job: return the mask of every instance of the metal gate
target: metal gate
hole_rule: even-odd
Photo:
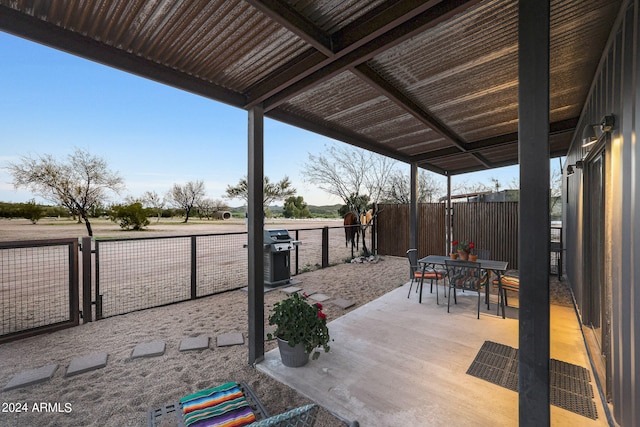
[[[78,325],[79,321],[79,281],[78,240],[70,238],[30,241],[0,242],[0,343],[11,341],[42,333],[46,333]]]

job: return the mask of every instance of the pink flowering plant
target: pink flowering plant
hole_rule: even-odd
[[[307,303],[307,294],[292,293],[285,299],[275,303],[272,312],[269,317],[269,325],[276,325],[276,330],[272,333],[267,334],[268,340],[276,337],[288,342],[289,346],[293,347],[301,342],[304,346],[307,354],[313,353],[312,359],[316,360],[320,355],[317,347],[322,347],[326,353],[331,350],[329,344],[330,338],[325,315],[322,311],[322,305],[318,302],[311,304]]]

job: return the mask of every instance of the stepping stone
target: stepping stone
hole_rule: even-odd
[[[2,391],[6,391],[31,385],[45,382],[51,379],[58,367],[57,364],[43,366],[43,367],[21,372],[17,374],[7,383]]]
[[[355,302],[348,300],[340,298],[333,300],[332,303],[344,309],[346,309],[351,307],[355,305]]]
[[[323,302],[331,298],[331,297],[328,296],[324,294],[314,294],[310,296],[310,299],[312,299],[318,302]]]
[[[163,355],[165,351],[166,346],[163,341],[152,341],[154,342],[141,343],[136,346],[133,351],[131,358],[133,359],[143,357],[154,357]]]
[[[108,354],[105,352],[100,352],[77,357],[72,359],[66,371],[65,377],[69,377],[105,367],[107,363]]]
[[[297,292],[301,290],[301,288],[293,286],[288,286],[290,287],[282,288],[281,290],[288,294],[291,294]]]
[[[309,290],[304,289],[302,292],[302,293],[308,295],[306,296],[310,296],[318,293],[317,292],[317,291],[313,289]]]
[[[236,345],[240,345],[244,344],[244,339],[242,333],[225,333],[217,336],[217,346],[220,347],[231,346]]]
[[[180,343],[179,351],[185,351],[209,349],[209,336],[200,335],[202,336],[183,338]]]

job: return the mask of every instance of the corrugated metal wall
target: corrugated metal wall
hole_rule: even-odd
[[[640,44],[640,32],[639,28],[640,4],[638,0],[626,0],[599,68],[597,72],[580,121],[579,130],[589,123],[599,123],[604,115],[613,114],[617,122],[604,148],[605,162],[604,259],[584,259],[583,248],[590,240],[586,227],[584,193],[589,191],[584,171],[577,169],[575,174],[566,178],[564,221],[566,230],[567,274],[575,294],[579,311],[584,321],[589,312],[589,302],[592,297],[586,283],[588,266],[596,261],[604,264],[604,290],[609,293],[609,300],[605,307],[611,311],[610,324],[610,342],[603,344],[611,346],[608,381],[600,377],[601,383],[609,385],[607,392],[612,403],[614,420],[621,426],[640,426],[640,382],[637,377],[640,370],[640,333],[640,316],[636,307],[640,307],[640,294],[636,287],[636,281],[640,276],[640,264],[637,249],[640,245],[640,228],[637,223],[640,216],[640,176],[638,161],[640,157],[640,146],[637,141],[640,122],[640,55],[638,51]],[[588,156],[588,149],[581,148],[581,132],[577,132],[566,163],[571,164]]]
[[[490,250],[491,258],[508,261],[510,269],[518,269],[517,245],[518,239],[518,202],[493,202],[491,203],[454,203],[453,208],[453,238],[459,240],[472,240],[477,248]],[[404,256],[409,246],[409,205],[381,204],[378,219],[378,253],[385,255]],[[431,254],[447,254],[450,250],[446,242],[445,215],[446,204],[436,203],[432,204],[420,204],[418,216],[418,256],[425,256]]]

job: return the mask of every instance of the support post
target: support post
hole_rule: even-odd
[[[264,169],[264,111],[261,105],[250,109],[248,113],[248,218],[247,224],[248,230],[248,328],[249,364],[252,365],[264,359],[264,235],[263,179]]]
[[[550,5],[548,0],[528,0],[519,2],[519,152],[520,176],[519,233],[520,286],[519,335],[519,426],[550,426],[550,396],[549,359],[550,353],[549,256],[549,172],[550,166],[549,143],[549,47]]]
[[[410,248],[418,249],[418,184],[418,172],[417,163],[414,162],[410,164]]]
[[[196,236],[191,236],[191,299],[193,300],[197,298],[197,255]]]
[[[83,292],[82,303],[83,308],[82,311],[83,323],[87,323],[92,321],[92,287],[91,276],[92,278],[91,265],[92,252],[91,245],[91,237],[82,237],[81,249],[82,251],[82,294]]]
[[[452,242],[453,242],[452,235],[452,224],[453,220],[451,198],[451,175],[447,174],[447,190],[446,213],[446,245],[445,254],[449,253],[453,251]]]
[[[328,226],[324,226],[322,230],[322,244],[321,242],[322,248],[322,263],[321,265],[323,269],[329,267],[329,231]]]

